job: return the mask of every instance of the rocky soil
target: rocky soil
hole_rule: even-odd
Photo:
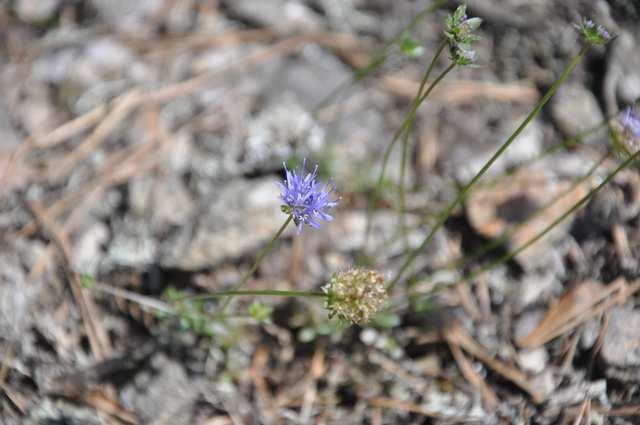
[[[442,39],[442,20],[457,4],[445,1],[434,13],[422,13],[431,1],[337,0],[11,0],[0,4],[0,414],[2,424],[453,424],[634,424],[640,416],[640,174],[636,165],[629,167],[536,244],[505,262],[497,261],[535,236],[612,172],[620,161],[609,144],[606,120],[640,97],[640,7],[634,0],[469,1],[469,14],[481,17],[478,68],[455,68],[419,111],[410,152],[405,236],[400,231],[397,211],[401,148],[393,151],[384,192],[367,242],[367,204],[377,179],[384,150],[402,122],[425,68]],[[588,15],[618,35],[609,45],[592,49],[543,111],[498,161],[413,265],[410,279],[395,290],[387,310],[368,326],[342,326],[329,319],[318,299],[246,299],[234,299],[230,318],[215,320],[216,302],[192,303],[182,319],[167,313],[176,296],[223,290],[236,283],[284,220],[278,196],[284,161],[295,166],[303,157],[320,165],[321,178],[332,181],[342,198],[333,222],[297,235],[291,226],[246,286],[251,289],[316,290],[336,271],[361,263],[394,277],[408,249],[418,247],[441,211],[521,122],[580,48],[579,34],[571,24]],[[393,40],[418,16],[410,36],[425,48],[423,56],[409,58]],[[384,64],[361,79],[354,76],[385,51]],[[443,56],[435,73],[449,65]],[[258,309],[270,317],[256,321]]]

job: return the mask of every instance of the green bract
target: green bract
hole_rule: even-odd
[[[473,49],[472,45],[480,38],[472,32],[478,29],[482,22],[479,17],[468,18],[466,14],[466,5],[460,5],[454,12],[445,19],[445,29],[444,34],[447,39],[451,60],[458,65],[464,66],[473,64],[477,58],[477,54]]]

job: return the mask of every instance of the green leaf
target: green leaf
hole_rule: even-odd
[[[95,285],[95,280],[92,276],[85,274],[81,275],[80,276],[80,281],[81,285],[85,288],[90,289]]]
[[[312,341],[316,338],[316,333],[314,329],[309,327],[305,327],[305,328],[300,329],[297,336],[299,341],[303,343],[307,343]]]
[[[271,321],[271,315],[274,309],[270,306],[258,301],[253,301],[249,308],[249,315],[258,322],[261,323],[265,322],[267,323]]]
[[[453,15],[453,19],[456,24],[460,22],[465,14],[466,14],[466,4],[462,4],[464,5],[461,5],[455,10]]]
[[[401,50],[407,57],[412,58],[416,58],[424,54],[425,50],[424,47],[419,44],[409,36],[405,36],[402,40],[400,46]]]
[[[397,327],[401,321],[399,316],[395,314],[391,313],[384,312],[380,312],[374,317],[373,322],[376,326],[384,328],[390,328]]]

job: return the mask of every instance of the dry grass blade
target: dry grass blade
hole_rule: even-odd
[[[499,401],[497,396],[493,390],[488,386],[486,382],[474,369],[470,361],[466,358],[458,345],[454,342],[447,339],[448,346],[461,372],[467,381],[476,389],[481,393],[485,406],[489,410],[493,410],[497,406]]]
[[[106,332],[97,318],[96,308],[91,300],[87,295],[82,287],[79,277],[70,267],[70,244],[65,233],[55,221],[51,219],[41,207],[35,204],[28,204],[29,208],[42,228],[51,235],[55,245],[58,247],[62,260],[62,266],[68,279],[71,290],[75,300],[78,305],[93,355],[98,360],[102,360],[106,358],[111,350],[109,340]]]
[[[517,345],[523,348],[536,348],[557,337],[571,330],[614,305],[622,303],[632,294],[640,288],[640,281],[636,281],[632,285],[628,285],[624,278],[620,278],[605,287],[593,281],[586,281],[566,292],[557,303],[550,308],[544,318],[532,332],[517,342]]]
[[[476,99],[490,99],[501,102],[530,103],[535,103],[539,98],[539,94],[535,87],[529,84],[523,83],[510,83],[512,84],[473,81],[469,80],[459,80],[453,83],[443,83],[441,87],[436,88],[433,93],[432,98],[437,101],[450,104],[461,104],[468,103]],[[419,87],[419,83],[415,81],[395,76],[386,76],[382,78],[382,85],[394,94],[398,96],[409,98],[413,98]]]
[[[492,370],[506,379],[512,382],[523,390],[527,392],[536,404],[544,402],[545,397],[530,384],[528,376],[520,370],[514,367],[494,358],[487,350],[478,343],[458,324],[451,324],[445,331],[444,335],[448,342],[459,346],[468,353],[477,358],[488,366]]]
[[[302,407],[300,413],[300,423],[309,423],[313,407],[317,394],[317,381],[325,372],[325,355],[323,349],[317,349],[312,357],[310,370],[311,374],[308,380],[307,387],[304,393],[303,398]]]
[[[585,400],[582,404],[578,415],[575,419],[573,423],[573,425],[580,425],[581,422],[587,411],[589,405],[589,409],[590,407],[590,399],[585,399]],[[585,420],[585,424],[588,425],[591,423],[586,421]]]
[[[95,129],[87,139],[68,155],[59,163],[52,165],[47,173],[48,177],[47,181],[59,181],[68,175],[78,163],[86,158],[100,146],[117,126],[129,115],[131,110],[137,107],[143,99],[142,93],[137,90],[133,90],[121,98],[114,106],[111,111]]]
[[[381,408],[406,412],[412,413],[427,417],[452,421],[456,423],[462,423],[466,422],[477,421],[482,418],[457,416],[453,417],[449,416],[445,416],[435,412],[427,410],[416,404],[406,401],[383,397],[375,397],[368,399],[368,402],[371,406]]]
[[[100,292],[106,293],[115,297],[134,302],[149,309],[158,311],[172,315],[176,313],[169,304],[154,298],[143,295],[127,290],[110,286],[99,282],[96,282],[91,285],[91,289]]]
[[[121,405],[106,395],[101,391],[92,391],[84,397],[84,400],[87,404],[100,411],[127,424],[136,425],[138,421],[135,414],[127,410]]]

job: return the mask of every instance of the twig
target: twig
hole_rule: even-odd
[[[27,203],[27,207],[34,216],[41,227],[50,234],[53,242],[57,247],[62,258],[62,267],[67,277],[74,298],[79,307],[84,326],[88,337],[92,352],[95,358],[100,361],[106,358],[111,350],[108,338],[106,333],[95,317],[95,308],[90,300],[84,292],[78,275],[71,269],[70,262],[70,245],[65,233],[62,230],[46,213],[41,207],[34,203]]]

